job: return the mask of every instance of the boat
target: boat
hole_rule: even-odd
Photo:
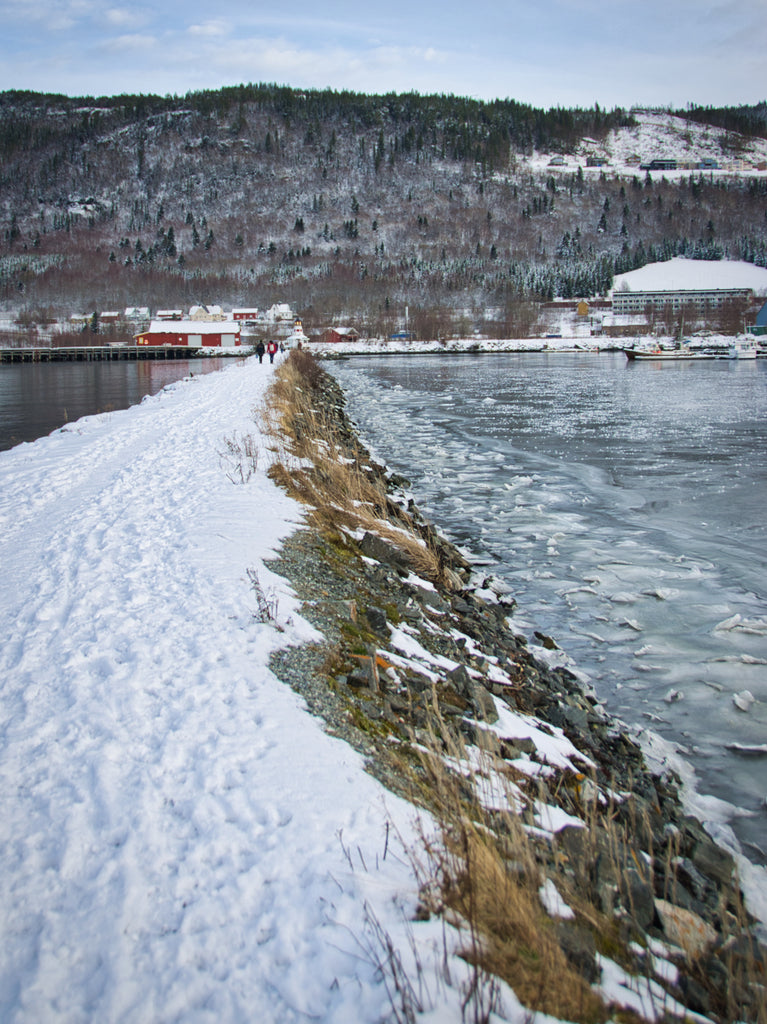
[[[729,347],[728,353],[729,359],[756,359],[757,355],[757,347],[756,340],[752,338],[743,338],[735,340]]]
[[[658,344],[634,348],[627,348],[622,351],[630,361],[683,361],[709,359],[715,358],[715,354],[701,349],[692,349],[689,344],[685,342],[672,349],[663,348]]]

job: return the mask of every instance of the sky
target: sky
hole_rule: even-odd
[[[76,96],[133,93],[177,94],[250,82],[274,82],[299,88],[349,89],[367,93],[394,92],[449,93],[483,99],[510,98],[537,106],[639,106],[734,105],[767,99],[767,12],[764,0],[615,0],[549,0],[542,6],[526,0],[397,0],[370,5],[344,0],[295,0],[287,6],[256,0],[221,0],[220,4],[173,0],[110,6],[91,0],[0,0],[0,90],[23,89]]]

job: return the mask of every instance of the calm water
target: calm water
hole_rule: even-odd
[[[25,441],[31,441],[85,415],[126,408],[140,402],[145,395],[156,393],[168,384],[192,374],[208,372],[221,368],[223,361],[216,358],[209,359],[87,363],[0,364],[0,452]]]
[[[509,582],[520,605],[514,621],[531,636],[534,628],[551,634],[588,676],[611,712],[678,744],[697,775],[699,790],[748,812],[729,821],[753,860],[767,861],[767,555],[767,363],[717,361],[692,364],[629,364],[622,354],[521,354],[498,356],[373,358],[340,364],[333,370],[347,393],[351,415],[380,459],[410,478],[418,505],[453,539],[487,563],[487,570]],[[747,691],[756,699],[747,712],[738,709],[733,699]],[[706,812],[715,818],[724,808],[711,799]],[[731,744],[765,750],[733,752]]]

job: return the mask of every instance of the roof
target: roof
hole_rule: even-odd
[[[695,260],[679,257],[667,261],[649,264],[639,269],[615,277],[613,285],[613,296],[623,290],[621,286],[625,282],[631,292],[699,290],[749,288],[758,293],[767,293],[767,269],[743,261],[713,260]]]
[[[139,333],[144,334],[148,333],[169,334],[184,333],[195,334],[235,334],[240,332],[241,324],[232,320],[226,321],[166,320],[153,320],[147,330]]]

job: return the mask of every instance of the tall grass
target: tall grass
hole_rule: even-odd
[[[372,465],[368,455],[350,433],[344,432],[338,415],[323,402],[322,389],[325,375],[314,359],[302,350],[294,350],[276,372],[262,414],[262,422],[273,444],[274,461],[269,474],[291,494],[307,506],[310,521],[324,532],[372,532],[383,538],[398,549],[416,573],[451,590],[460,583],[445,565],[438,549],[431,544],[427,533],[406,510],[392,501],[381,468]]]

